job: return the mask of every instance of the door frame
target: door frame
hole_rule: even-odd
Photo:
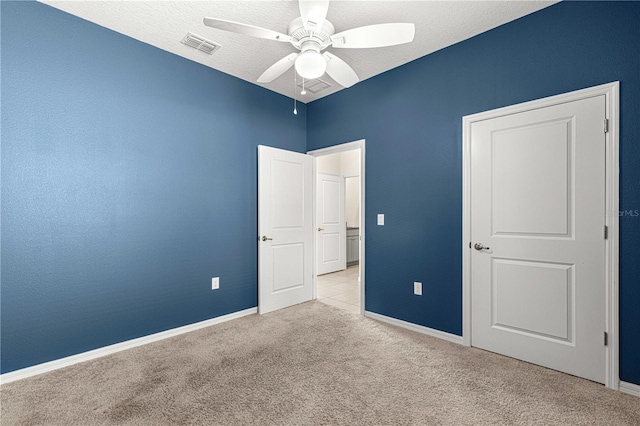
[[[618,317],[619,305],[619,122],[619,81],[605,84],[483,112],[462,117],[463,159],[463,234],[462,245],[463,275],[463,298],[462,339],[464,345],[471,346],[472,335],[471,312],[471,198],[471,127],[473,123],[502,116],[574,101],[601,95],[605,95],[605,112],[609,130],[605,134],[605,213],[605,224],[608,228],[608,237],[605,241],[605,330],[608,334],[608,343],[605,347],[605,386],[619,391],[619,321]]]
[[[317,173],[317,168],[315,158],[326,155],[355,150],[360,149],[360,249],[359,269],[360,283],[360,314],[364,316],[365,308],[365,216],[365,143],[365,139],[362,139],[354,141],[306,152],[314,158],[313,172],[315,177]],[[313,289],[313,299],[317,299],[317,262],[314,262],[313,279],[312,287]],[[314,179],[313,194],[313,218],[314,228],[317,227],[316,208],[316,179]],[[314,251],[313,255],[315,260],[317,253],[315,252],[317,235],[313,232],[313,247]]]

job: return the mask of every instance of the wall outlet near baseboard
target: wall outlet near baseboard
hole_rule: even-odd
[[[422,283],[420,282],[414,282],[414,294],[417,295],[422,295]]]
[[[219,289],[219,277],[213,277],[211,281],[211,289],[214,290]]]

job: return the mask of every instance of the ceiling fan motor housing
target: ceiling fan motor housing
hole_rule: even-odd
[[[320,52],[332,43],[331,37],[335,32],[334,26],[327,20],[325,20],[323,26],[318,30],[306,30],[303,25],[302,18],[298,17],[289,23],[287,33],[292,39],[290,41],[293,46],[299,49],[303,52],[312,48],[311,46],[317,46]]]

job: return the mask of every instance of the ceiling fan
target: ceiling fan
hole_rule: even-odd
[[[330,46],[337,48],[373,48],[397,45],[413,41],[415,30],[414,23],[385,23],[360,27],[336,33],[333,25],[326,18],[330,0],[299,0],[300,16],[289,23],[286,34],[271,30],[246,24],[215,18],[204,18],[204,24],[210,27],[226,31],[282,42],[289,42],[300,52],[292,53],[281,59],[266,70],[258,79],[258,83],[269,83],[282,75],[294,65],[297,74],[308,80],[318,78],[326,73],[339,84],[345,87],[349,87],[358,82],[359,78],[350,66],[332,53],[323,50]]]

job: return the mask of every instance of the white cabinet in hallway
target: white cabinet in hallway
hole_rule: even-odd
[[[347,265],[353,265],[359,263],[359,228],[347,228],[347,241],[346,245],[347,257]]]

